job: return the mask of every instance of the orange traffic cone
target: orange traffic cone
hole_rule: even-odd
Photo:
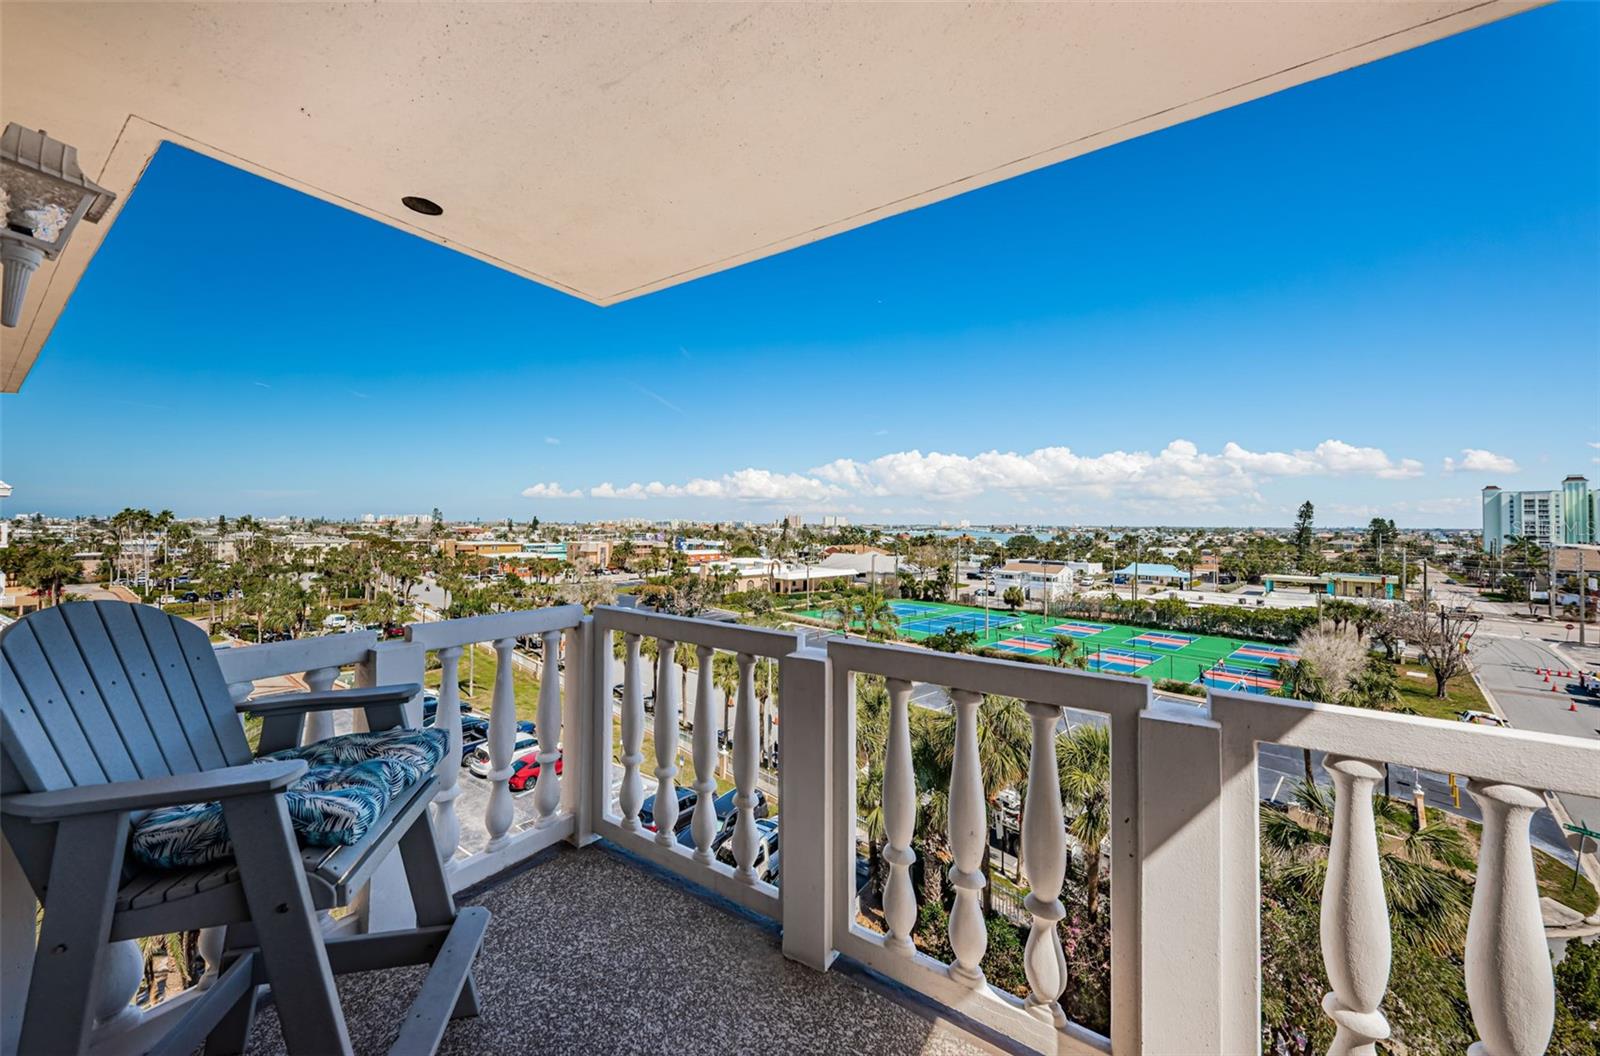
[[[1558,692],[1558,687],[1552,684],[1550,687],[1550,692]]]
[[[1569,703],[1569,712],[1576,712],[1577,710],[1575,705],[1575,701]]]
[[[1547,671],[1544,675],[1543,680],[1546,684],[1550,682],[1549,675]]]

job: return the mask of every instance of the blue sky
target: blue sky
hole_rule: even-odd
[[[770,517],[791,510],[871,521],[1284,524],[1308,497],[1325,524],[1358,523],[1378,513],[1410,525],[1475,525],[1481,486],[1552,487],[1568,472],[1600,474],[1600,5],[1562,3],[640,300],[600,309],[172,146],[159,152],[19,395],[0,398],[0,473],[17,491],[6,512],[93,513],[139,504],[189,515],[351,515],[443,509],[451,518]]]

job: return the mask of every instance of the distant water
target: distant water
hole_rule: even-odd
[[[1016,535],[1021,533],[1008,533],[977,529],[934,529],[930,534],[951,538],[968,536],[976,540],[989,540],[1004,545]],[[1051,533],[1044,533],[1039,537],[1048,539]]]

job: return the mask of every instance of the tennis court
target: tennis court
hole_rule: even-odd
[[[1197,640],[1197,636],[1193,635],[1171,632],[1151,632],[1142,633],[1128,640],[1132,644],[1143,645],[1169,651],[1181,650],[1192,644]]]
[[[1298,652],[1292,648],[1252,643],[1245,643],[1227,658],[1234,661],[1253,662],[1274,665],[1280,662],[1292,662],[1298,659]]]
[[[992,647],[1000,651],[1033,655],[1049,651],[1052,646],[1052,639],[1028,634],[1018,634],[995,643]]]
[[[1094,623],[1070,621],[1046,627],[1045,631],[1052,634],[1060,634],[1079,639],[1091,637],[1101,634],[1110,629],[1111,625],[1102,623]]]
[[[1143,677],[1155,682],[1171,680],[1268,694],[1278,688],[1277,666],[1299,658],[1292,647],[1241,639],[1111,623],[1095,620],[1015,612],[1004,608],[982,608],[937,602],[896,599],[888,603],[898,620],[897,636],[914,642],[952,630],[974,634],[978,648],[1004,655],[1054,660],[1058,654],[1064,666],[1082,666],[1092,670]],[[810,609],[802,614],[835,622],[838,613]],[[1056,642],[1064,637],[1071,644],[1058,651]]]
[[[990,614],[934,613],[910,619],[901,618],[898,629],[902,633],[908,632],[912,635],[921,636],[935,635],[951,629],[976,633],[982,635],[988,631],[1011,626],[1022,622],[1018,617],[996,613]]]
[[[1256,669],[1222,663],[1202,675],[1198,683],[1209,687],[1265,695],[1273,694],[1282,688],[1282,681],[1269,676]]]

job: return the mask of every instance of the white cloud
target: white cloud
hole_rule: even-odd
[[[1519,472],[1519,466],[1512,458],[1481,449],[1462,448],[1462,458],[1458,461],[1448,456],[1444,461],[1444,469],[1445,473],[1466,472],[1475,472],[1509,474]]]
[[[1329,439],[1308,450],[1253,452],[1230,442],[1218,453],[1201,452],[1193,442],[1178,438],[1157,453],[1116,451],[1091,456],[1078,454],[1068,447],[1045,447],[1026,453],[991,451],[971,455],[913,450],[889,453],[867,461],[841,458],[799,474],[749,468],[714,478],[698,478],[679,484],[656,481],[618,486],[607,481],[588,490],[591,497],[605,499],[696,498],[761,503],[833,502],[846,497],[960,500],[988,492],[1010,493],[1014,498],[1044,494],[1057,499],[1072,494],[1137,501],[1181,502],[1192,508],[1215,508],[1224,499],[1241,497],[1261,502],[1257,489],[1264,480],[1283,477],[1362,476],[1384,479],[1407,479],[1422,475],[1423,465],[1415,459],[1394,459],[1382,450]]]
[[[561,442],[559,438],[551,436],[547,436],[543,439],[545,444],[555,446],[559,446]]]
[[[833,500],[844,496],[846,492],[837,486],[799,474],[776,473],[763,469],[747,468],[715,478],[696,478],[681,484],[665,484],[659,481],[629,484],[621,487],[605,482],[589,489],[591,498],[639,500],[654,498],[688,498],[750,502],[816,502]]]
[[[556,482],[537,483],[524,489],[521,494],[525,497],[534,498],[567,499],[581,498],[584,493],[580,490],[564,490]]]

